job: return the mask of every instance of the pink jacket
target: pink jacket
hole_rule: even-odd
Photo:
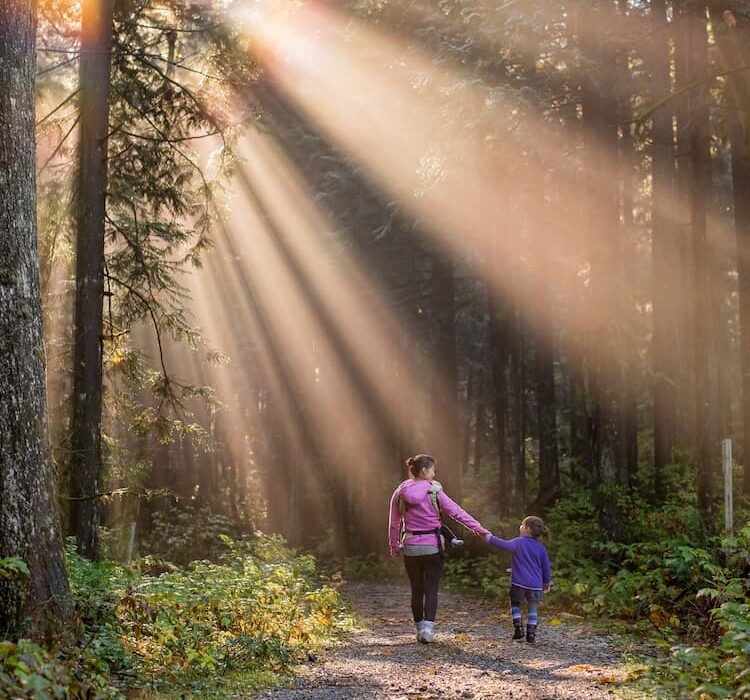
[[[390,550],[392,555],[398,554],[401,516],[399,510],[399,497],[403,498],[407,505],[404,517],[405,531],[430,530],[440,527],[440,519],[432,504],[428,493],[431,482],[424,479],[408,479],[400,484],[395,490],[390,501],[389,536]],[[469,529],[480,535],[484,535],[489,532],[476,520],[451,499],[442,490],[437,495],[441,511]],[[408,538],[404,541],[413,545],[436,545],[435,535],[430,533],[426,535],[416,535]]]

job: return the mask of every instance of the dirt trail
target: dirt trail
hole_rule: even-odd
[[[625,678],[618,637],[611,635],[595,634],[589,626],[571,618],[551,615],[542,604],[538,640],[535,645],[509,640],[512,632],[508,614],[499,604],[441,592],[436,629],[438,642],[431,645],[417,644],[409,612],[409,591],[405,585],[379,584],[347,584],[342,592],[360,614],[367,629],[353,634],[345,643],[326,652],[302,667],[291,687],[266,691],[259,697],[263,700],[331,700],[366,699],[401,700],[511,698],[515,700],[581,700],[611,698],[617,686]]]

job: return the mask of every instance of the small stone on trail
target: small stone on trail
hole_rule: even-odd
[[[316,655],[311,652],[308,652],[307,659],[310,662],[315,662],[317,659]]]

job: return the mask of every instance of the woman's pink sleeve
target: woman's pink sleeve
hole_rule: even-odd
[[[475,519],[445,494],[442,490],[438,495],[439,503],[442,511],[467,528],[480,535],[486,535],[489,531],[485,528]]]
[[[399,489],[397,488],[392,495],[390,503],[389,528],[389,544],[391,554],[395,554],[399,551],[398,546],[399,546],[400,522],[401,518],[398,505],[399,495]]]

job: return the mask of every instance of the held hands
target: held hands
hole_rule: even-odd
[[[736,27],[737,23],[736,18],[734,14],[731,9],[725,9],[723,13],[722,12],[722,17],[727,26],[732,27]]]

